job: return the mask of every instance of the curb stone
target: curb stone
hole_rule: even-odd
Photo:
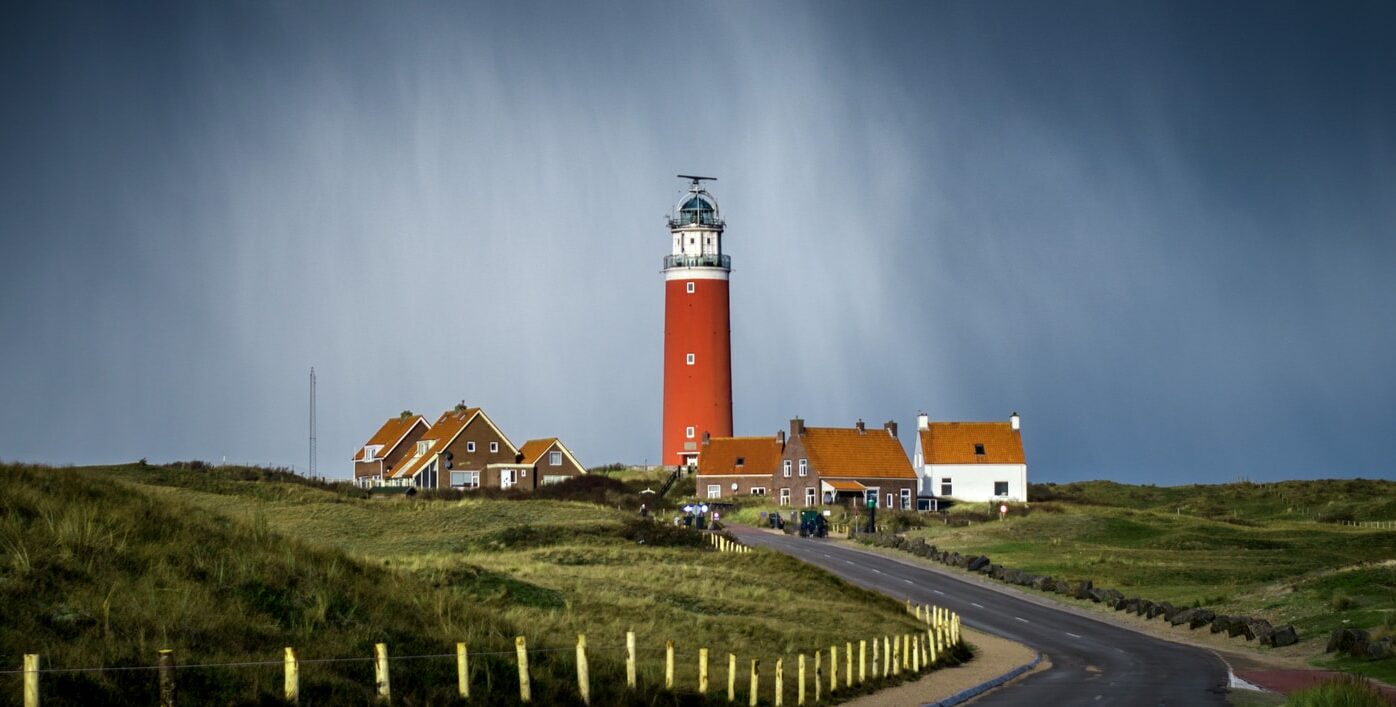
[[[1014,669],[1003,675],[957,693],[941,701],[922,704],[922,707],[951,707],[965,702],[1007,682],[1033,669],[1042,661],[1043,655],[1039,653],[1031,662]]]

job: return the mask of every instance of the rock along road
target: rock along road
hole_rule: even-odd
[[[960,614],[964,625],[1028,645],[1050,659],[1052,666],[977,699],[975,705],[1227,705],[1228,669],[1219,657],[1209,651],[1165,641],[1095,619],[871,552],[850,548],[828,541],[779,535],[749,528],[735,527],[730,531],[744,542],[776,550],[832,572],[850,582],[902,600],[945,607]]]

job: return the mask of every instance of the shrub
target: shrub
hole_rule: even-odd
[[[1355,603],[1352,597],[1339,593],[1333,596],[1331,600],[1331,608],[1335,611],[1345,611],[1354,607]]]
[[[1386,707],[1387,702],[1367,680],[1353,676],[1344,676],[1320,684],[1312,688],[1292,694],[1284,704],[1288,707]]]

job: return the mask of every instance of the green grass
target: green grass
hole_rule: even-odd
[[[1309,689],[1298,692],[1290,696],[1283,704],[1287,707],[1385,707],[1389,704],[1377,691],[1360,679],[1348,678],[1326,682]]]
[[[558,650],[537,655],[533,666],[535,702],[565,705],[575,700],[571,650],[578,632],[587,634],[596,704],[691,704],[696,696],[661,691],[664,641],[676,641],[679,686],[695,685],[697,648],[708,647],[714,657],[714,692],[726,675],[726,653],[760,659],[768,672],[775,659],[864,638],[916,629],[896,601],[859,589],[778,553],[716,554],[695,534],[637,521],[634,512],[589,503],[527,500],[364,500],[354,490],[243,470],[122,467],[71,469],[0,466],[0,663],[18,666],[21,653],[40,652],[46,667],[149,665],[157,648],[174,648],[183,664],[278,659],[282,646],[296,646],[304,658],[370,656],[374,642],[387,642],[393,655],[449,653],[458,640],[468,640],[476,653],[511,652],[514,635],[528,635],[530,647]],[[279,666],[180,671],[181,693],[200,703],[274,702],[281,680]],[[46,703],[153,702],[154,679],[146,672],[44,674]],[[373,678],[367,661],[304,667],[302,693],[308,703],[366,702]],[[453,660],[423,660],[394,664],[394,692],[409,703],[448,703],[454,682]],[[511,703],[517,698],[511,657],[482,657],[472,662],[479,703]],[[621,694],[624,633],[637,631],[643,690],[634,695]],[[17,677],[2,677],[2,694],[18,695]]]

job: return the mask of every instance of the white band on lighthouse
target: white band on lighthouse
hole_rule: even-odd
[[[729,270],[717,268],[673,268],[664,270],[665,281],[684,280],[729,280]]]

